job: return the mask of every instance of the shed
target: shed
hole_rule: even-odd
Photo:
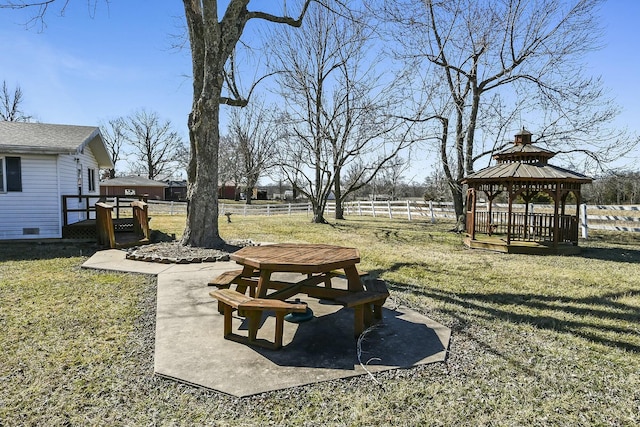
[[[120,177],[107,180],[101,182],[100,194],[106,196],[140,196],[147,195],[149,200],[164,200],[165,194],[165,190],[169,185],[164,182],[152,180],[145,177],[137,176],[127,176],[125,177]]]
[[[497,164],[469,175],[461,182],[468,185],[466,204],[467,208],[466,223],[467,237],[464,242],[471,248],[484,248],[510,252],[533,253],[578,253],[578,229],[579,207],[581,200],[581,185],[592,181],[592,179],[580,173],[549,164],[548,160],[554,157],[555,153],[535,146],[531,140],[531,133],[524,129],[515,136],[514,145],[494,155]],[[531,212],[530,207],[531,200],[540,193],[547,194],[553,203],[546,212]],[[494,201],[501,193],[507,196],[507,211],[494,209]],[[573,212],[567,211],[567,200],[572,196]],[[479,202],[479,197],[482,193],[487,199],[486,205]],[[523,209],[515,209],[518,199],[522,201]]]
[[[0,240],[25,239],[61,238],[64,220],[62,203],[63,195],[94,195],[98,197],[100,193],[99,168],[113,168],[113,162],[101,136],[99,128],[94,126],[84,126],[0,121]],[[87,200],[75,197],[67,200],[69,208],[79,208]],[[86,213],[79,211],[71,214],[67,221],[71,223],[86,219]]]

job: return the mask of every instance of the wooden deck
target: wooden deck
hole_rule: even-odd
[[[93,240],[97,239],[96,223],[96,219],[88,219],[63,226],[63,238],[82,239]],[[133,218],[121,218],[113,220],[115,232],[120,233],[133,233]]]
[[[511,241],[508,245],[506,241],[506,236],[496,235],[489,236],[477,234],[475,239],[472,240],[468,234],[464,239],[464,244],[470,248],[475,249],[483,249],[513,254],[551,255],[574,255],[580,253],[580,247],[569,243],[561,243],[555,248],[552,242]]]
[[[150,235],[148,211],[147,203],[140,201],[131,201],[132,217],[119,217],[113,218],[114,207],[102,202],[98,202],[87,215],[95,212],[95,219],[88,219],[71,224],[65,223],[62,230],[62,236],[67,239],[90,240],[97,240],[98,244],[111,248],[126,248],[150,243]]]
[[[116,239],[119,247],[127,247],[139,245],[144,243],[136,233],[134,233],[133,218],[122,218],[118,219],[113,219],[114,227],[116,235]],[[98,236],[97,232],[95,219],[90,219],[67,225],[63,227],[63,238],[68,239],[85,240],[96,241]]]

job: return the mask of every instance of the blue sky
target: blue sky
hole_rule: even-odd
[[[27,30],[24,25],[30,12],[0,9],[0,81],[5,79],[10,88],[19,85],[24,93],[24,110],[40,122],[85,125],[95,125],[114,117],[127,115],[140,108],[147,108],[170,120],[176,129],[187,139],[186,123],[191,101],[190,60],[188,50],[172,48],[181,41],[174,36],[185,33],[182,27],[183,3],[178,0],[111,0],[108,9],[104,2],[98,1],[95,14],[88,12],[86,0],[72,0],[63,18],[51,8],[43,30],[38,26]],[[640,0],[609,0],[601,8],[604,33],[604,48],[588,57],[588,72],[602,76],[610,94],[624,110],[615,123],[640,135],[640,85],[637,80],[640,62],[637,51],[640,41],[640,31],[636,27],[640,14]],[[422,181],[435,160],[425,159],[407,174],[407,178]],[[637,171],[639,153],[635,152],[628,160],[628,166]]]

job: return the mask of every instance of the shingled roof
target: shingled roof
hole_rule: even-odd
[[[101,182],[101,186],[110,187],[130,186],[147,187],[169,187],[168,183],[152,180],[145,177],[137,176],[124,176],[126,177],[121,177],[109,179]]]
[[[113,162],[101,136],[99,128],[94,126],[83,126],[51,124],[0,121],[0,152],[20,154],[74,154],[82,152],[88,146],[96,158],[100,168],[113,168]]]

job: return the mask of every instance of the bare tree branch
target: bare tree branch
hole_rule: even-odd
[[[28,122],[31,120],[32,116],[27,115],[22,111],[21,106],[23,102],[23,93],[20,86],[16,86],[12,94],[7,85],[6,81],[3,81],[2,88],[0,92],[0,120],[5,121]]]

